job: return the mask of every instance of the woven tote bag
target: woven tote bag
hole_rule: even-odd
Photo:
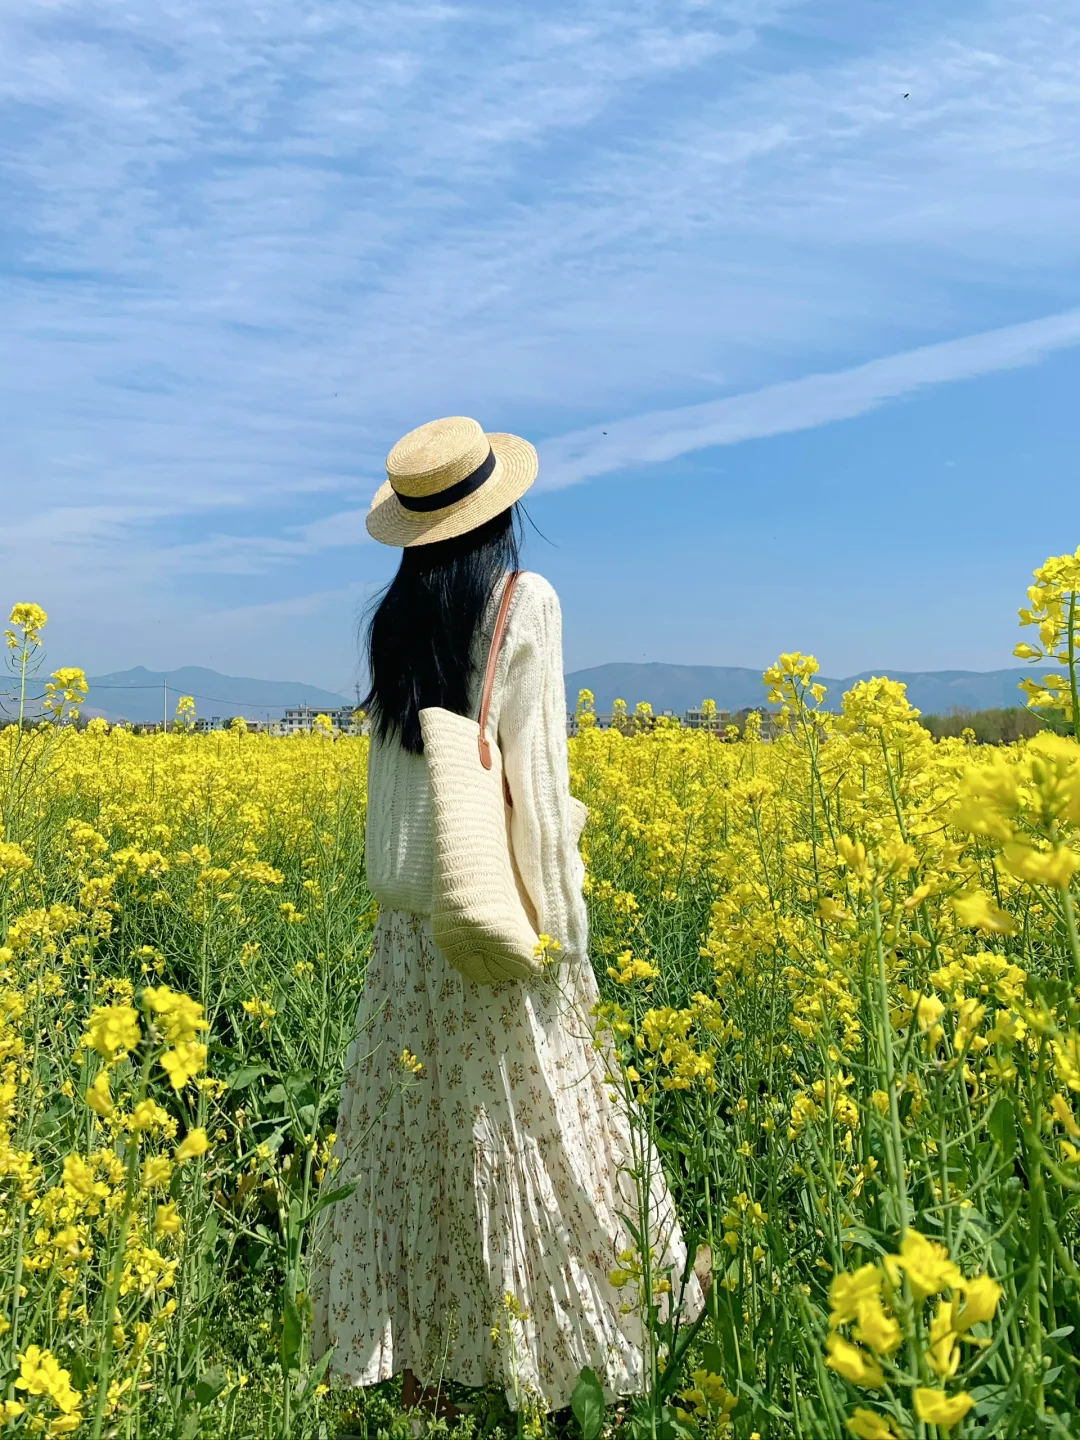
[[[509,822],[512,803],[499,747],[486,734],[497,663],[513,594],[521,572],[512,572],[505,584],[487,660],[478,722],[440,707],[421,708],[419,715],[432,792],[435,836],[435,870],[431,928],[433,939],[449,963],[468,979],[485,984],[526,980],[538,974],[536,918],[518,874],[512,851]]]

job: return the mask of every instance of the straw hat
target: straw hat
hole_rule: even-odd
[[[367,519],[367,531],[381,543],[403,547],[430,543],[458,536],[485,523],[519,500],[539,473],[537,452],[529,442],[511,434],[484,432],[476,420],[464,417],[449,417],[423,424],[400,439],[387,456],[388,479],[375,494]]]

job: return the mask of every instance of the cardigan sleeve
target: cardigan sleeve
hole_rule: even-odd
[[[508,657],[497,730],[512,799],[511,838],[519,873],[536,912],[539,931],[559,941],[566,958],[585,961],[588,953],[588,924],[583,892],[584,868],[577,844],[587,811],[570,793],[560,603],[551,585],[531,572],[523,581],[514,600],[507,632]]]

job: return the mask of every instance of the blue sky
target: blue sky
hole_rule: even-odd
[[[1072,4],[757,0],[503,0],[469,4],[288,0],[8,0],[0,14],[0,443],[4,603],[34,599],[50,610],[50,658],[94,670],[188,664],[348,688],[355,674],[355,616],[398,556],[366,540],[363,518],[392,441],[421,420],[458,412],[535,439],[543,457],[528,558],[563,594],[567,666],[640,659],[764,666],[781,647],[813,650],[833,675],[865,668],[1008,665],[1019,604],[1033,566],[1080,543],[1076,453],[1080,436],[1080,37]]]

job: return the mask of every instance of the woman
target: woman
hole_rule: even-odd
[[[582,863],[577,846],[585,809],[569,793],[560,607],[549,583],[527,572],[518,581],[498,662],[488,733],[498,739],[512,796],[512,850],[541,931],[560,942],[558,980],[477,985],[450,967],[430,937],[434,844],[431,798],[418,714],[427,705],[475,716],[498,603],[509,572],[519,569],[514,506],[538,474],[536,451],[517,436],[484,433],[476,421],[453,417],[419,427],[395,445],[366,523],[374,539],[403,548],[402,564],[372,618],[369,634],[371,731],[366,866],[380,909],[338,1122],[333,1187],[356,1186],[326,1211],[314,1268],[316,1357],[332,1347],[332,1374],[339,1383],[364,1386],[403,1372],[405,1404],[424,1402],[441,1381],[505,1387],[511,1405],[565,1406],[582,1367],[591,1366],[611,1397],[643,1386],[642,1339],[631,1292],[613,1287],[608,1276],[632,1241],[625,1220],[636,1212],[629,1130],[589,1037],[588,1017],[598,995],[588,958]],[[657,1262],[679,1281],[687,1259],[669,1196],[659,1174],[653,1182],[650,1221]],[[700,1288],[692,1275],[683,1303],[690,1315],[701,1307]],[[407,1086],[403,1070],[422,1066]]]

